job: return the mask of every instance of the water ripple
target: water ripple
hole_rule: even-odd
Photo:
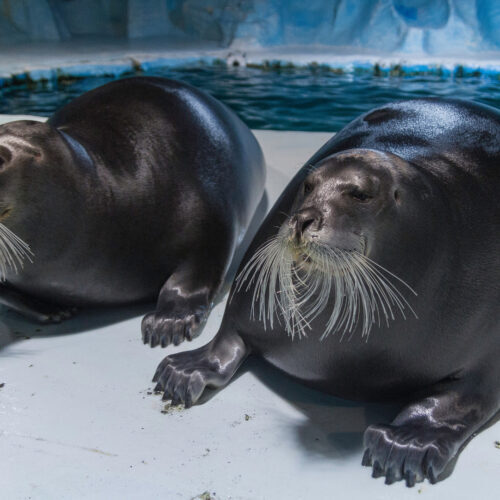
[[[398,77],[365,75],[338,75],[328,71],[314,71],[303,69],[272,71],[250,68],[211,67],[169,68],[154,71],[147,74],[167,77],[185,81],[205,90],[232,108],[251,128],[262,129],[315,131],[337,131],[360,114],[391,101],[428,96],[454,97],[472,100],[500,108],[500,82],[489,77],[465,78],[430,76]],[[97,77],[77,80],[72,83],[49,82],[44,86],[4,88],[0,92],[0,113],[50,115],[58,108],[84,92],[108,82],[114,78]]]

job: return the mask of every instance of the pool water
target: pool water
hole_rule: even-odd
[[[337,131],[357,116],[375,107],[396,100],[430,96],[453,97],[472,100],[500,108],[500,81],[492,77],[416,76],[376,76],[372,74],[336,74],[327,70],[306,68],[302,69],[270,70],[242,67],[209,66],[205,67],[166,68],[146,73],[181,80],[203,89],[229,106],[252,128],[261,129],[315,131]],[[48,82],[44,84],[20,85],[0,89],[0,113],[11,114],[30,114],[48,116],[61,106],[83,93],[112,80],[112,77],[92,77],[78,80]]]

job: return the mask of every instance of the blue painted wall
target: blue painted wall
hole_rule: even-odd
[[[435,54],[472,54],[477,52],[500,49],[500,0],[0,0],[0,43],[5,44],[33,41],[61,41],[84,36],[103,36],[135,39],[156,36],[167,36],[190,40],[209,40],[225,47],[232,45],[241,48],[261,46],[298,45],[323,45],[392,52]]]

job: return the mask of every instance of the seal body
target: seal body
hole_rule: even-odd
[[[159,296],[157,311],[148,317],[145,333],[147,341],[169,343],[175,330],[176,342],[193,335],[202,322],[221,283],[236,246],[243,234],[263,193],[265,172],[262,153],[252,133],[229,109],[208,95],[186,84],[168,79],[139,77],[115,81],[84,94],[59,110],[45,123],[22,121],[0,126],[0,154],[3,159],[3,204],[11,208],[4,224],[28,245],[33,253],[32,262],[25,261],[22,272],[7,272],[4,303],[22,302],[39,319],[50,319],[50,314],[38,314],[42,302],[62,306],[110,305],[152,300]]]
[[[458,452],[477,431],[494,420],[500,409],[500,204],[497,193],[500,186],[500,115],[494,108],[456,100],[421,99],[385,105],[356,119],[321,148],[294,177],[265,220],[243,260],[219,332],[211,343],[197,350],[168,356],[159,366],[154,378],[167,397],[190,405],[199,398],[205,386],[221,386],[229,380],[248,353],[258,354],[282,371],[311,386],[340,397],[365,401],[402,400],[405,405],[392,424],[372,425],[366,431],[363,464],[372,466],[374,477],[385,476],[387,484],[404,478],[409,487],[427,477],[432,483],[448,474]]]

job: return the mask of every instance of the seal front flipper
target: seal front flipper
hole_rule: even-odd
[[[216,266],[202,266],[190,261],[186,261],[171,275],[162,288],[159,295],[156,311],[147,314],[142,321],[142,334],[143,342],[153,347],[159,345],[165,347],[172,343],[178,346],[184,339],[191,340],[199,335],[206,321],[211,308],[211,302],[220,284],[220,277],[224,272],[216,270]]]
[[[251,352],[238,334],[225,331],[220,331],[210,343],[196,350],[183,352],[167,356],[159,365],[152,381],[157,383],[155,391],[164,391],[163,400],[171,399],[173,404],[184,404],[186,408],[197,402],[206,387],[219,388],[227,384],[247,356]]]
[[[15,290],[4,284],[0,284],[0,303],[30,319],[44,324],[51,323],[58,323],[73,316],[76,311],[75,307],[61,307],[54,304],[47,303]]]
[[[366,448],[363,459],[363,465],[373,467],[373,477],[385,476],[386,485],[404,479],[409,487],[427,478],[432,484],[445,478],[452,470],[456,456],[472,437],[493,419],[498,411],[500,400],[500,391],[490,371],[487,379],[483,372],[474,377],[469,375],[461,379],[443,383],[423,399],[407,406],[390,425],[372,425],[367,428],[364,435],[364,444]]]

